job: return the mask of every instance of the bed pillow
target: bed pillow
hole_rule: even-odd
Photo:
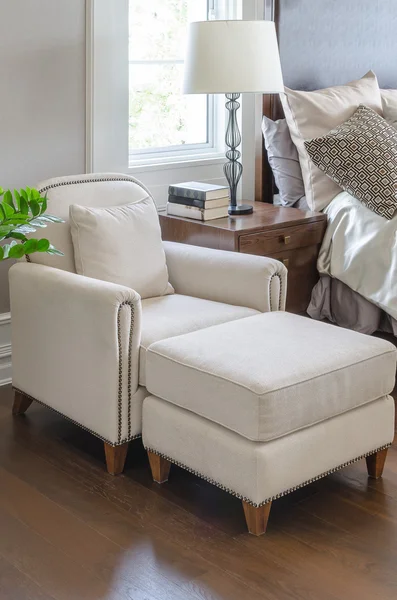
[[[390,89],[386,90],[381,90],[382,103],[383,109],[383,115],[387,122],[397,128],[397,89]]]
[[[354,196],[375,213],[389,219],[393,217],[397,208],[397,130],[370,108],[360,105],[351,118],[324,136],[305,142],[306,150],[316,166],[344,190]]]
[[[76,270],[78,274],[126,286],[135,290],[144,298],[166,295],[174,291],[168,280],[168,273],[157,211],[152,198],[145,198],[139,202],[106,208],[90,208],[77,205],[70,206],[70,216],[71,232],[74,249]]]
[[[304,197],[305,193],[298,153],[296,147],[292,141],[286,119],[282,119],[275,121],[263,115],[262,125],[262,129],[268,160],[272,170],[276,185],[279,191],[278,205],[292,207]]]
[[[310,92],[296,91],[285,88],[285,93],[280,95],[292,140],[297,148],[303,177],[307,202],[312,210],[323,210],[341,190],[339,186],[316,167],[310,159],[304,144],[305,140],[309,140],[324,135],[351,117],[360,104],[365,104],[382,115],[382,102],[377,79],[374,73],[371,71],[361,79],[348,84]]]

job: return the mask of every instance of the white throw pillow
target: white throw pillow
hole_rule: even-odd
[[[297,148],[303,177],[307,202],[311,210],[323,210],[342,189],[317,168],[311,160],[304,145],[305,141],[323,136],[333,129],[349,119],[357,109],[359,105],[366,105],[382,115],[382,101],[376,75],[371,71],[361,79],[345,85],[333,87],[311,92],[297,91],[285,88],[285,93],[280,95],[292,139]]]
[[[383,107],[383,115],[386,121],[397,129],[397,89],[388,89],[386,90],[381,90],[382,103]]]
[[[175,292],[168,281],[168,273],[157,211],[152,198],[145,198],[139,202],[106,208],[94,208],[75,205],[70,205],[70,222],[74,251],[77,274],[123,285],[136,290],[144,299],[164,295]]]

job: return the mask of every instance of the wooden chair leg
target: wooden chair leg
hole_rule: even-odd
[[[13,403],[12,412],[13,415],[19,415],[24,414],[31,404],[32,404],[33,400],[25,395],[18,391],[15,391],[14,395],[14,399]]]
[[[250,533],[256,536],[260,536],[266,532],[267,525],[270,513],[272,503],[270,502],[259,507],[255,507],[248,503],[244,501],[242,502],[246,521],[249,533]]]
[[[116,446],[112,446],[104,441],[104,445],[106,460],[107,470],[109,474],[114,475],[118,475],[123,472],[127,455],[129,444],[128,442],[124,444]]]
[[[151,469],[152,475],[154,481],[160,484],[164,483],[168,480],[171,464],[171,462],[152,452],[148,450],[148,456]]]
[[[388,450],[388,448],[386,448],[366,457],[367,468],[369,477],[377,479],[381,478],[382,476]]]

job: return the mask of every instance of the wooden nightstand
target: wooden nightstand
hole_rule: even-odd
[[[281,208],[267,203],[253,202],[254,213],[250,215],[224,218],[206,222],[165,215],[160,215],[163,240],[177,242],[212,248],[246,253],[276,258],[285,264],[289,270],[288,281],[287,310],[297,313],[305,312],[310,301],[311,291],[318,279],[316,264],[319,251],[326,227],[327,218],[324,214],[304,211],[292,208]]]

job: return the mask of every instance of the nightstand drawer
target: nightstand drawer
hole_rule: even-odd
[[[239,252],[265,256],[287,250],[291,250],[304,247],[313,246],[320,244],[322,240],[324,232],[324,221],[316,223],[310,223],[289,227],[282,229],[239,236]]]

